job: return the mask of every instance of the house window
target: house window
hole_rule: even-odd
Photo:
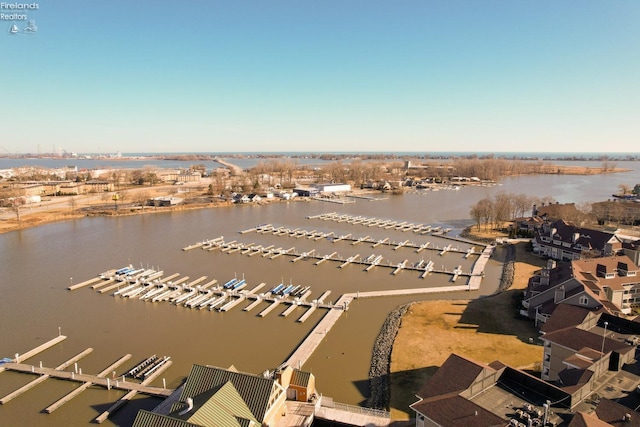
[[[581,296],[579,299],[579,304],[583,305],[587,305],[589,301],[587,297],[585,296]]]

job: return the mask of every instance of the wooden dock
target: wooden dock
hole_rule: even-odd
[[[103,281],[101,277],[97,277],[93,278],[77,284],[76,285],[72,285],[67,288],[69,290],[74,290],[93,284],[99,281]]]
[[[51,413],[75,397],[88,388],[94,384],[91,382],[85,382],[79,387],[57,401],[48,407],[44,409],[44,412]],[[118,367],[131,358],[131,354],[127,354],[116,361],[110,365],[102,371],[95,376],[103,378],[114,371]]]
[[[19,363],[32,357],[63,341],[68,337],[62,335],[58,335],[58,336],[42,344],[37,347],[22,354],[16,354],[16,358],[13,359],[15,363]]]
[[[0,399],[0,404],[5,404],[12,400],[16,397],[48,379],[51,375],[44,374],[39,377],[28,383],[11,393],[7,395]],[[59,370],[63,370],[75,363],[79,360],[91,353],[94,350],[90,348],[83,351],[78,354],[55,368],[53,369]]]
[[[32,388],[50,378],[79,382],[80,386],[56,401],[43,410],[42,412],[51,413],[80,394],[85,390],[94,385],[109,389],[113,388],[127,391],[128,393],[108,410],[95,420],[101,423],[112,413],[138,393],[161,397],[167,397],[172,394],[174,390],[158,387],[152,387],[148,385],[170,366],[171,362],[166,357],[163,364],[159,365],[155,371],[141,382],[131,381],[126,381],[124,376],[117,379],[112,379],[107,376],[111,373],[115,374],[115,369],[131,358],[130,354],[124,355],[96,375],[83,374],[76,362],[91,353],[94,349],[88,348],[58,366],[54,368],[43,367],[41,361],[39,366],[22,363],[20,361],[32,357],[66,339],[66,336],[60,335],[59,336],[21,355],[17,355],[13,362],[5,363],[0,367],[0,371],[11,371],[39,375],[35,379],[0,399],[0,404],[6,404]],[[70,365],[75,365],[73,371],[65,371]]]
[[[291,355],[283,364],[296,368],[300,368],[304,364],[326,336],[328,332],[335,324],[345,310],[335,309],[329,311],[309,334]],[[353,299],[353,294],[345,294],[337,301],[336,306],[342,306],[346,308]],[[311,309],[304,314],[308,317]]]
[[[123,405],[131,400],[137,393],[150,394],[149,390],[158,390],[158,394],[154,394],[157,396],[166,398],[172,394],[174,390],[168,389],[162,389],[146,386],[162,374],[163,372],[171,366],[172,362],[169,360],[163,364],[152,374],[140,383],[138,389],[133,388],[121,398],[117,401],[114,404],[95,419],[95,423],[102,423],[112,414],[119,410]],[[122,386],[123,383],[116,382],[116,386]],[[106,383],[110,383],[108,379]],[[129,382],[128,384],[133,384]]]

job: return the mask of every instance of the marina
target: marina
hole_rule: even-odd
[[[369,271],[376,267],[390,268],[392,276],[398,274],[400,270],[416,271],[420,273],[420,278],[425,278],[429,273],[444,274],[457,277],[463,276],[469,278],[479,273],[471,271],[436,269],[432,260],[412,263],[407,259],[401,262],[384,261],[382,256],[373,254],[365,258],[361,258],[359,253],[348,257],[341,257],[336,250],[329,254],[320,254],[315,249],[308,251],[298,252],[294,246],[287,249],[280,247],[274,249],[252,244],[244,244],[235,240],[228,243],[223,239],[213,244],[213,248],[217,247],[226,248],[228,253],[236,253],[238,248],[246,248],[245,254],[250,256],[260,253],[266,258],[275,259],[281,256],[287,256],[292,257],[291,261],[296,262],[302,260],[313,260],[315,266],[327,261],[339,262],[338,268],[344,268],[351,264],[365,265],[364,271]],[[374,247],[382,245],[390,247],[395,251],[405,248],[413,249],[417,253],[429,249],[443,257],[446,253],[460,254],[466,259],[473,255],[479,255],[475,248],[463,249],[454,247],[450,244],[442,248],[429,243],[419,244],[405,240],[401,242],[396,242],[389,239],[376,240],[369,237],[355,237],[350,234],[329,239],[334,243],[347,240],[353,244],[367,243]],[[253,231],[266,233],[277,229],[270,225],[254,227]],[[297,235],[301,234],[317,236],[317,232],[312,233],[301,230],[297,230],[293,232],[287,230],[286,235]]]
[[[270,325],[279,318],[292,325],[311,323],[312,332],[306,332],[287,349],[272,367],[284,361],[298,367],[305,365],[338,322],[355,299],[408,297],[449,292],[466,292],[479,290],[482,277],[478,265],[482,257],[478,248],[482,245],[474,243],[471,254],[467,245],[459,249],[451,239],[441,268],[434,265],[443,244],[434,238],[429,243],[416,238],[401,238],[397,229],[382,237],[378,231],[363,234],[309,227],[281,227],[270,224],[262,224],[241,232],[228,241],[221,235],[213,239],[199,239],[197,243],[184,246],[184,257],[191,260],[189,271],[175,272],[123,262],[119,267],[106,266],[103,273],[67,287],[73,293],[93,292],[97,295],[110,294],[121,312],[149,311],[149,307],[161,307],[166,319],[166,309],[197,313],[198,323],[210,317],[212,324],[219,322],[222,314],[236,324],[244,316],[251,322]],[[147,358],[138,360],[136,366],[127,366],[118,377],[117,382],[141,384],[158,371],[169,368],[173,359],[155,357],[144,365]],[[84,378],[73,372],[74,377],[83,379],[71,394],[67,391],[42,405],[43,411],[63,412],[59,408],[86,389],[102,386],[99,378],[105,375],[110,381],[116,379],[104,367],[98,366],[90,370],[97,373],[91,378]],[[308,273],[316,271],[328,278],[333,274],[343,278],[348,290],[327,289],[319,279],[305,283],[306,275],[298,275],[296,280],[280,280],[281,271],[268,277],[261,275],[264,269],[282,270],[282,268],[303,269]],[[385,270],[394,277],[393,288],[367,291],[368,279],[362,279],[361,291],[353,292],[358,266],[377,282]],[[104,421],[121,409],[133,406],[125,404],[139,391],[121,389],[127,393],[111,405],[105,405],[93,418],[95,422]],[[412,270],[423,278],[429,274],[448,276],[449,286],[444,286],[440,279],[421,282],[410,277]],[[242,273],[235,275],[236,264],[244,264],[260,265],[246,279]],[[215,278],[207,267],[209,257],[230,266],[220,273],[216,263]],[[456,273],[452,267],[460,264],[465,265],[464,271]],[[63,378],[57,374],[30,386],[46,383],[46,379]],[[470,262],[450,262],[457,257],[462,261],[466,254]],[[185,365],[184,357],[173,362]],[[167,267],[167,261],[161,258],[160,263]],[[62,370],[70,373],[73,365]],[[50,366],[62,367],[58,361]],[[329,273],[331,264],[337,269]],[[155,370],[153,363],[162,363]],[[398,226],[406,228],[409,222]],[[394,253],[401,259],[394,260]],[[475,272],[478,278],[470,277]]]
[[[435,251],[441,252],[446,248],[445,253],[449,251],[467,254],[469,250],[464,250],[448,245],[442,248],[435,246],[430,242],[426,242],[422,244],[418,245],[408,240],[399,242],[391,241],[389,237],[382,239],[374,239],[369,236],[359,237],[355,237],[351,233],[337,236],[334,232],[323,233],[315,230],[311,231],[296,229],[292,230],[284,227],[276,227],[270,224],[264,224],[248,229],[240,231],[241,235],[251,232],[255,232],[263,234],[272,234],[278,236],[300,237],[303,236],[313,240],[324,239],[336,243],[343,241],[351,242],[354,246],[360,243],[367,243],[375,247],[382,245],[391,246],[396,250],[406,246],[416,250],[418,252],[429,249]],[[462,243],[476,245],[481,245],[480,243],[457,237],[440,234],[433,234],[439,237]],[[223,237],[212,246],[225,247],[229,244],[236,244],[235,240],[225,244]]]
[[[310,286],[278,284],[266,292],[258,293],[267,283],[260,283],[249,291],[245,289],[248,284],[244,278],[240,279],[236,277],[216,286],[217,280],[213,280],[203,285],[198,285],[208,278],[203,276],[189,283],[184,283],[189,280],[188,275],[174,281],[166,279],[157,278],[149,282],[141,281],[130,285],[116,280],[113,284],[113,277],[109,277],[114,270],[110,270],[97,276],[98,280],[112,283],[105,288],[98,290],[99,294],[115,290],[111,295],[115,297],[136,299],[149,302],[169,302],[174,305],[193,309],[226,312],[244,302],[251,302],[242,310],[247,312],[262,303],[269,304],[256,316],[264,317],[282,304],[288,306],[285,317],[289,315],[295,308],[299,307],[314,311],[318,308],[330,310],[335,309],[343,309],[344,307],[324,302],[327,292],[311,302],[307,301],[312,292]],[[309,316],[303,315],[296,320],[303,323]],[[180,275],[176,273],[168,277],[174,279]],[[79,289],[78,287],[68,287],[69,291]],[[86,282],[95,283],[95,279],[91,279]],[[113,286],[123,286],[117,289]]]
[[[411,223],[404,221],[385,220],[380,218],[370,217],[358,215],[340,214],[336,212],[308,216],[307,219],[320,219],[325,221],[344,222],[355,225],[360,225],[370,227],[377,227],[387,229],[393,229],[401,231],[412,231],[419,234],[426,233],[434,233],[436,232],[445,233],[451,230],[446,230],[437,229],[427,224],[421,224]]]
[[[449,275],[449,283],[454,283],[462,277],[466,279],[464,284],[387,290],[350,292],[342,294],[335,303],[327,302],[332,290],[325,290],[313,299],[310,285],[281,282],[270,286],[265,282],[250,286],[246,279],[235,275],[219,282],[199,274],[196,279],[176,273],[165,276],[164,270],[145,268],[136,268],[131,265],[110,269],[92,278],[67,288],[71,291],[89,287],[100,294],[109,293],[115,298],[136,299],[153,304],[162,302],[189,309],[225,313],[237,308],[241,312],[255,312],[255,318],[262,319],[272,315],[288,318],[298,312],[294,318],[296,323],[303,323],[314,316],[319,309],[325,311],[316,325],[283,363],[300,368],[305,364],[333,327],[355,299],[414,295],[478,290],[484,273],[483,269],[493,250],[492,246],[486,246],[481,253],[475,248],[481,244],[474,242],[470,248],[454,247],[457,238],[450,238],[450,243],[442,247],[431,241],[417,243],[409,239],[394,240],[391,236],[379,238],[370,235],[338,234],[334,231],[307,230],[299,227],[288,228],[267,223],[239,231],[241,235],[272,235],[278,238],[307,239],[316,242],[322,240],[335,245],[346,244],[351,248],[368,246],[389,253],[426,252],[443,257],[458,256],[465,259],[478,257],[471,271],[463,271],[461,263],[452,269],[436,268],[433,259],[410,260],[407,256],[399,262],[388,259],[381,253],[358,253],[343,257],[336,251],[321,253],[317,248],[297,250],[295,246],[268,244],[254,240],[249,243],[233,239],[227,242],[223,236],[197,242],[182,248],[184,252],[200,249],[221,254],[252,257],[259,254],[270,261],[285,256],[292,264],[312,260],[314,267],[329,261],[336,263],[339,269],[345,269],[352,265],[361,265],[366,273],[377,267],[388,268],[393,277],[405,270],[418,272],[421,280],[431,274]],[[128,376],[134,382],[144,386],[159,371],[166,369],[171,363],[170,357],[153,355],[122,374],[122,383]],[[78,388],[44,410],[52,411],[94,384],[110,372],[105,369],[81,384]],[[95,422],[103,422],[141,390],[129,390],[127,394],[96,418]],[[416,231],[416,225],[405,221],[397,222],[381,221],[378,226],[384,229],[398,231]],[[370,218],[335,216],[335,220],[352,224],[370,225],[374,223]],[[428,229],[432,235],[442,237],[445,231],[437,227],[421,227],[421,234]],[[24,386],[33,387],[48,378],[44,375],[31,385]],[[69,367],[68,363],[53,369],[59,371]],[[459,239],[461,243],[470,244],[465,239]]]

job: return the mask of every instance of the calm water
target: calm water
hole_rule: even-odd
[[[452,268],[461,263],[466,271],[472,264],[457,253],[441,257],[434,253],[356,245],[237,232],[262,223],[320,230],[401,241],[408,239],[420,244],[429,241],[441,246],[447,243],[435,238],[374,228],[307,219],[308,215],[334,211],[389,219],[452,226],[457,231],[469,223],[469,205],[497,191],[551,195],[561,202],[591,200],[593,194],[610,195],[620,182],[635,184],[638,172],[626,174],[591,177],[524,177],[507,180],[500,186],[433,192],[423,195],[408,194],[381,201],[340,205],[320,202],[275,204],[270,206],[247,206],[118,218],[89,218],[0,235],[2,270],[0,308],[0,356],[12,356],[17,352],[24,352],[57,335],[59,326],[69,339],[29,361],[54,367],[90,346],[95,351],[78,363],[84,372],[98,372],[127,352],[134,356],[119,372],[152,354],[169,355],[174,364],[163,376],[171,388],[178,385],[194,362],[225,367],[232,365],[243,371],[258,373],[281,364],[325,312],[320,310],[303,325],[295,321],[304,311],[300,309],[284,319],[279,308],[264,318],[256,317],[263,305],[248,313],[241,310],[243,304],[226,313],[192,310],[167,304],[117,298],[85,288],[72,292],[66,290],[67,285],[88,279],[107,269],[128,264],[160,267],[167,274],[177,272],[194,278],[206,275],[221,282],[243,274],[250,287],[265,281],[270,287],[283,281],[312,286],[312,299],[331,289],[330,301],[345,292],[415,287],[447,283],[447,278],[434,275],[420,280],[415,272],[404,271],[394,277],[388,269],[378,268],[366,273],[358,264],[342,269],[328,262],[316,267],[310,260],[293,263],[286,257],[274,259],[196,250],[184,253],[180,248],[203,239],[224,236],[226,240],[275,245],[302,251],[315,248],[321,254],[337,251],[341,256],[379,254],[394,263],[432,258],[438,267]],[[357,405],[368,396],[367,375],[372,344],[387,313],[398,305],[411,300],[409,296],[355,301],[304,367],[315,374],[319,391],[340,401]],[[76,386],[62,381],[49,380],[0,408],[0,425],[66,426],[87,425],[123,393],[115,391],[88,390],[49,416],[39,412]],[[429,298],[472,298],[495,291],[501,267],[496,260],[490,264],[481,292],[434,296]],[[154,399],[140,398],[117,414],[107,425],[128,425],[139,407],[151,408],[158,402]],[[6,373],[1,374],[0,392],[2,396],[31,380],[30,375]]]

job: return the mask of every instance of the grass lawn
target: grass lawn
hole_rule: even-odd
[[[514,301],[526,286],[528,278],[544,264],[543,260],[527,252],[528,244],[520,243],[517,247],[514,284],[507,292],[475,300],[441,301],[428,301],[414,304],[403,318],[402,323],[394,343],[391,360],[391,410],[393,419],[406,419],[414,415],[408,406],[418,400],[415,396],[425,382],[452,352],[479,362],[488,363],[497,360],[514,367],[538,371],[543,353],[542,346],[529,343],[529,338],[536,338],[539,334],[530,321],[517,319]]]

